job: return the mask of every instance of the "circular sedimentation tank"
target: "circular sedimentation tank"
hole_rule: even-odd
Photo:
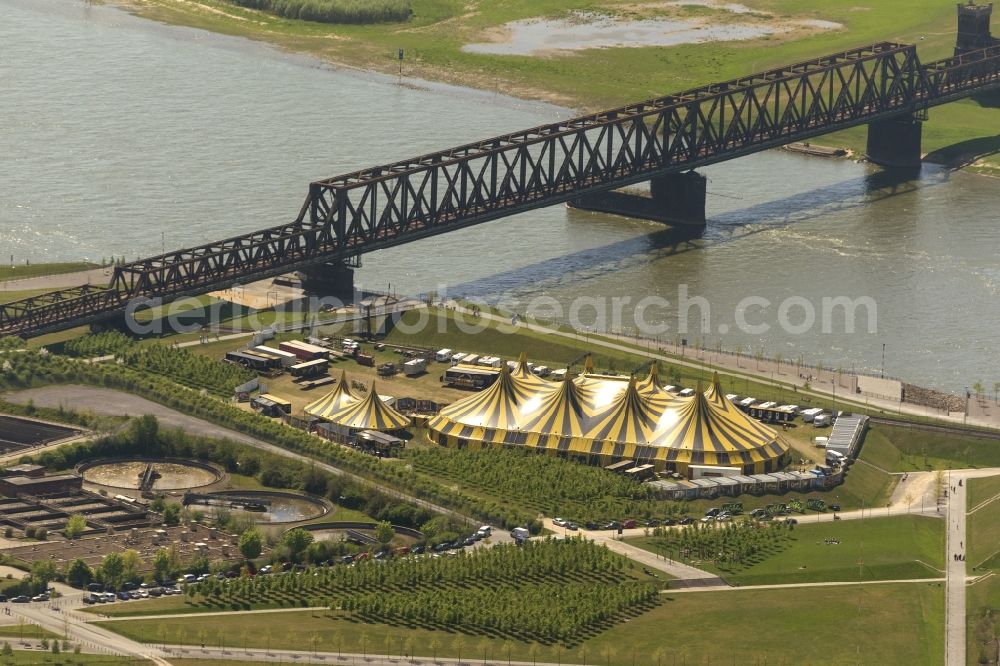
[[[223,479],[223,473],[211,466],[203,463],[179,459],[159,460],[127,459],[96,461],[79,467],[78,472],[87,482],[113,488],[135,490],[140,488],[140,481],[148,466],[152,466],[155,476],[152,487],[152,491],[162,491],[190,489],[208,486]]]
[[[214,514],[221,510],[236,514],[243,514],[253,517],[256,522],[273,524],[298,522],[310,520],[324,516],[330,511],[330,506],[318,498],[289,492],[271,491],[219,491],[203,495],[188,505],[189,509],[203,511],[209,514]]]

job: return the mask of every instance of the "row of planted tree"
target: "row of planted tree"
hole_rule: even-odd
[[[244,577],[220,580],[210,579],[186,589],[190,601],[210,607],[248,607],[273,604],[323,605],[354,614],[368,621],[397,622],[492,632],[547,641],[573,639],[583,631],[654,603],[658,592],[656,586],[635,581],[630,574],[631,562],[590,541],[579,539],[545,539],[520,545],[504,544],[454,556],[397,558],[385,562],[362,560],[353,565],[310,568],[298,575]]]

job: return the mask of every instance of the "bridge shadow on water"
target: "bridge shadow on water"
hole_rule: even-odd
[[[894,197],[907,194],[948,182],[951,171],[936,164],[925,164],[922,171],[904,170],[882,170],[789,196],[710,216],[707,227],[665,227],[647,234],[561,256],[463,283],[449,286],[449,295],[468,298],[489,297],[526,290],[535,291],[570,281],[576,284],[649,261],[734,243],[758,234],[789,227],[830,214],[857,209]],[[570,215],[595,215],[571,209]]]

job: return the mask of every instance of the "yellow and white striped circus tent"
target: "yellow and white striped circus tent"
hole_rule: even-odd
[[[655,364],[645,380],[587,374],[561,381],[548,381],[530,374],[523,357],[513,371],[504,366],[496,382],[489,388],[446,407],[428,423],[432,439],[445,446],[507,445],[562,452],[593,459],[603,464],[625,459],[654,464],[657,469],[686,473],[691,465],[737,467],[747,474],[779,470],[790,448],[773,430],[746,415],[722,396],[717,375],[708,390],[687,398],[666,391],[658,378]]]
[[[334,389],[322,397],[304,407],[304,411],[309,414],[320,418],[326,419],[348,405],[356,402],[360,399],[353,394],[347,383],[346,372],[342,370],[341,376]]]
[[[374,381],[368,393],[364,398],[347,403],[338,410],[322,418],[341,427],[353,430],[375,430],[385,432],[397,431],[409,427],[411,422],[409,418],[388,405],[378,396]]]

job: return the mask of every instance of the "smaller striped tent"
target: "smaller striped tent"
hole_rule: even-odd
[[[359,398],[353,394],[347,384],[346,373],[343,369],[341,375],[334,389],[324,396],[305,406],[304,411],[308,414],[324,419],[328,419],[333,414],[350,404],[357,402]]]
[[[379,398],[374,381],[365,398],[349,403],[324,419],[336,425],[353,430],[375,430],[385,432],[401,430],[410,426],[410,419],[386,404]]]

